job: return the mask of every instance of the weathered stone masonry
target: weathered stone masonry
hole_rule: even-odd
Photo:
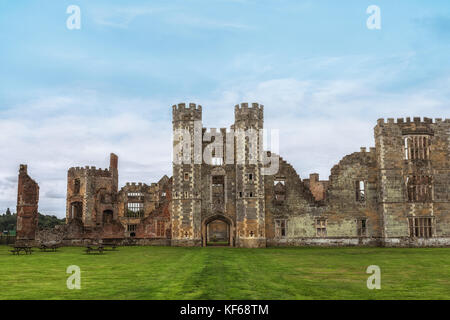
[[[56,231],[67,244],[77,244],[102,239],[116,240],[125,243],[183,246],[206,246],[211,237],[218,237],[232,246],[245,247],[320,245],[332,246],[351,245],[394,246],[450,246],[450,119],[415,118],[378,120],[374,130],[375,146],[346,156],[332,168],[329,180],[320,180],[318,174],[312,173],[309,178],[302,180],[292,165],[279,156],[279,171],[271,175],[263,175],[264,165],[249,161],[251,147],[260,152],[260,135],[253,141],[244,136],[233,136],[231,145],[226,143],[230,132],[263,129],[264,109],[263,105],[243,103],[235,107],[235,123],[228,129],[207,129],[202,127],[202,107],[192,103],[188,105],[182,103],[172,107],[174,137],[173,142],[174,150],[182,144],[191,149],[191,162],[173,162],[173,177],[164,176],[158,183],[128,183],[118,191],[118,156],[111,154],[109,169],[83,168],[70,168],[68,173],[66,225]],[[18,217],[18,236],[33,239],[36,230],[38,187],[26,174],[26,166],[21,166],[19,178]],[[192,156],[213,148],[216,142],[222,142],[226,150],[213,152],[214,161],[207,163]],[[180,138],[175,133],[179,129],[188,130],[188,137]],[[223,161],[225,153],[235,155],[234,163]],[[237,161],[238,150],[246,155],[243,163]],[[202,136],[200,142],[196,141],[195,134]]]
[[[27,165],[20,165],[18,180],[17,214],[17,223],[16,232],[17,240],[34,240],[38,226],[38,212],[39,190],[39,186],[28,174],[27,169]]]

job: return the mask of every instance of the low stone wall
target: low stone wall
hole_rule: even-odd
[[[196,240],[192,240],[188,239],[187,240],[181,239],[172,239],[171,242],[171,246],[190,247],[196,247],[194,246],[200,247],[202,246],[202,242],[201,239]]]
[[[435,238],[410,238],[407,237],[403,238],[384,238],[384,246],[387,247],[450,247],[450,238],[437,237]]]
[[[357,246],[381,246],[382,243],[380,239],[376,238],[360,238],[354,237],[356,238],[296,238],[274,239],[267,240],[267,247],[276,246],[311,246],[334,247]]]
[[[159,238],[151,239],[150,238],[144,239],[129,238],[120,239],[108,240],[106,239],[102,241],[105,243],[114,243],[120,246],[170,246],[171,244],[170,239],[157,239]],[[92,244],[97,244],[97,241],[92,239],[65,239],[61,242],[63,246],[84,246]]]
[[[265,248],[267,245],[267,240],[265,239],[254,239],[248,238],[250,239],[244,239],[240,238],[236,240],[236,247],[247,248]]]
[[[311,246],[334,247],[368,246],[371,247],[408,247],[412,248],[417,247],[450,247],[450,238],[430,238],[426,239],[422,238],[411,238],[407,237],[403,238],[363,238],[355,237],[351,238],[345,237],[347,238],[297,238],[275,239],[267,240],[267,247],[276,246]]]

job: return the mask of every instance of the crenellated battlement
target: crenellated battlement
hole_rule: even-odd
[[[242,104],[235,105],[235,111],[243,110],[241,111],[254,110],[263,111],[264,109],[264,105],[260,105],[259,103],[252,103],[250,107],[249,104],[250,103],[240,103]]]
[[[173,105],[172,107],[173,111],[181,112],[190,111],[194,111],[194,110],[198,111],[202,111],[202,106],[194,103],[189,103],[189,105],[187,108],[186,103],[180,103],[176,105]]]
[[[202,106],[194,103],[189,103],[189,107],[188,105],[187,107],[185,103],[180,103],[177,105],[173,105],[172,107],[172,111],[173,121],[186,121],[201,120],[202,118]]]
[[[250,107],[248,103],[243,103],[235,106],[235,125],[241,128],[244,127],[257,127],[262,128],[264,119],[264,106],[257,103],[252,103]]]
[[[394,124],[405,125],[409,124],[424,125],[434,124],[445,123],[450,123],[450,119],[435,118],[435,119],[424,117],[425,118],[417,117],[407,117],[405,118],[396,118],[398,119],[390,118],[386,118],[388,119],[381,118],[377,120],[377,125],[380,126]]]
[[[224,137],[227,135],[225,134],[231,133],[231,130],[226,128],[202,128],[202,135],[209,134],[212,136],[218,135],[219,133]]]
[[[73,167],[69,168],[68,173],[68,174],[73,175],[79,175],[77,176],[85,175],[103,177],[109,177],[111,176],[111,172],[107,168],[103,169],[101,168],[97,168],[94,166],[87,166],[83,167]]]
[[[370,153],[368,154],[373,153],[373,155],[376,151],[376,148],[374,147],[370,147],[368,151],[367,148],[368,147],[360,147],[360,153]]]

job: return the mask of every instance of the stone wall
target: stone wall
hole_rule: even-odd
[[[39,190],[39,185],[27,174],[27,165],[20,165],[18,181],[17,211],[16,241],[17,240],[34,240],[36,236],[36,232],[38,228],[38,212]]]

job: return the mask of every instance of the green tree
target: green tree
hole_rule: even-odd
[[[7,208],[6,212],[6,216],[11,216],[11,213],[10,208]]]

